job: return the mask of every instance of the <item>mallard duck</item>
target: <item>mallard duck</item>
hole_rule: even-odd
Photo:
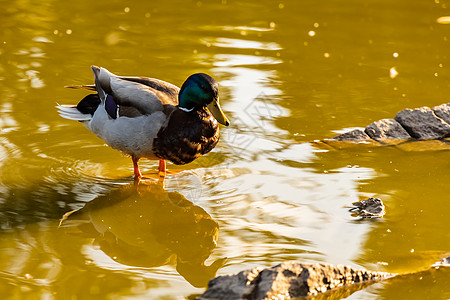
[[[96,85],[67,86],[71,88],[83,88],[97,92],[84,97],[77,105],[58,105],[59,114],[66,119],[79,121],[111,147],[131,156],[133,163],[135,178],[142,177],[138,164],[139,159],[144,158],[152,160],[159,160],[159,176],[165,176],[166,167],[165,160],[169,160],[175,164],[179,165],[188,163],[209,152],[215,147],[219,139],[219,123],[226,126],[230,124],[219,104],[218,85],[212,77],[203,73],[199,73],[189,76],[180,88],[167,82],[153,78],[118,76],[103,68],[92,66]]]

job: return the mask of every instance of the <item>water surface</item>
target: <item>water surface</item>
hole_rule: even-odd
[[[331,137],[343,129],[367,125],[382,118],[391,118],[401,109],[450,103],[449,41],[450,25],[437,23],[437,18],[450,15],[449,1],[283,1],[150,1],[87,1],[67,2],[46,0],[3,2],[0,31],[0,292],[3,299],[179,299],[202,293],[206,281],[215,274],[226,274],[257,266],[272,266],[284,260],[341,264],[381,271],[411,273],[423,271],[450,250],[448,183],[450,179],[449,151],[405,151],[394,147],[380,148],[357,147],[340,150],[318,148],[310,141]],[[86,93],[62,88],[66,85],[92,83],[91,64],[102,66],[117,74],[150,76],[180,85],[192,72],[208,72],[219,82],[222,106],[233,125],[222,129],[222,138],[214,151],[186,166],[167,165],[174,172],[167,178],[164,188],[150,183],[134,191],[131,159],[109,148],[80,124],[58,117],[55,103],[69,104],[78,102]],[[350,299],[426,299],[449,298],[448,271],[441,269],[375,285],[353,294]],[[357,220],[347,211],[352,202],[372,196],[384,199],[387,215],[380,220]],[[142,160],[142,171],[149,176],[156,173],[157,162]],[[59,227],[63,214],[70,213]]]

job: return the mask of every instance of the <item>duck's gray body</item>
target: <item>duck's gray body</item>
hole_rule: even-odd
[[[95,88],[101,101],[93,114],[84,114],[78,110],[76,106],[58,106],[61,116],[81,121],[87,128],[113,148],[132,156],[159,159],[153,155],[153,142],[161,128],[167,124],[170,114],[178,104],[178,87],[169,83],[156,79],[133,77],[120,77],[111,73],[106,69],[93,66],[95,81]],[[112,106],[116,105],[115,110],[106,107],[107,103],[106,98],[114,94]]]

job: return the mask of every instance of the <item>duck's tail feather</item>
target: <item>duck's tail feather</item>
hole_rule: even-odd
[[[71,120],[82,121],[89,121],[93,118],[91,114],[85,114],[78,110],[77,106],[71,105],[59,105],[59,104],[55,107],[57,107],[59,115],[64,118]]]
[[[76,89],[85,89],[93,91],[96,91],[96,89],[95,85],[67,85],[69,86],[65,86],[65,88]]]
[[[58,105],[56,106],[61,117],[72,120],[83,121],[89,121],[93,118],[94,114],[101,102],[98,94],[90,94],[85,97],[76,105]]]

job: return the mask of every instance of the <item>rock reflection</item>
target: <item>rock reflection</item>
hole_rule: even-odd
[[[170,264],[176,264],[176,271],[195,287],[204,287],[217,271],[225,262],[225,258],[218,259],[210,265],[205,265],[205,261],[216,246],[219,228],[218,224],[205,210],[189,201],[180,193],[166,191],[160,183],[140,183],[136,185],[132,184],[124,186],[89,202],[81,209],[66,213],[61,220],[61,225],[70,233],[92,238],[102,251],[115,261],[122,264],[140,267],[157,267]]]

